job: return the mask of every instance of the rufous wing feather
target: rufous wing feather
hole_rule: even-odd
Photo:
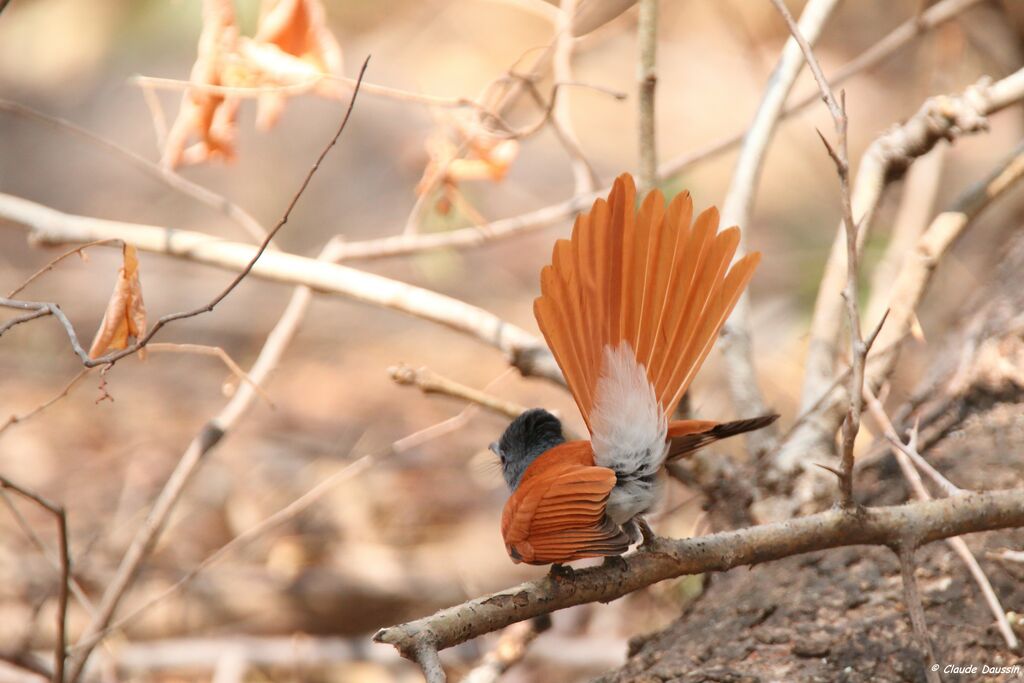
[[[704,420],[684,420],[670,422],[668,428],[669,450],[666,460],[674,460],[688,456],[701,448],[719,440],[765,427],[778,420],[779,414],[770,414],[765,416],[722,423]]]
[[[643,366],[663,415],[670,415],[709,353],[719,331],[751,278],[761,255],[754,253],[733,261],[740,239],[738,227],[718,231],[719,213],[712,207],[693,219],[693,204],[688,192],[677,195],[667,208],[658,189],[648,194],[637,212],[635,183],[627,173],[616,179],[608,199],[596,199],[591,211],[578,217],[570,240],[556,242],[551,265],[542,271],[541,296],[534,304],[538,323],[592,432],[592,414],[607,348],[615,349],[627,341],[637,362]]]
[[[609,520],[605,512],[608,497],[616,481],[614,471],[594,465],[590,442],[578,441],[565,443],[550,450],[532,463],[505,506],[502,517],[502,534],[508,553],[515,561],[536,564],[570,561],[583,558],[622,554],[628,548],[629,540],[619,527]]]

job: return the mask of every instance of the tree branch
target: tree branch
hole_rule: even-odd
[[[7,489],[34,503],[52,515],[57,523],[60,575],[58,587],[58,602],[56,618],[56,635],[54,649],[54,664],[51,677],[52,683],[64,683],[65,663],[67,647],[67,639],[66,632],[71,563],[69,549],[66,511],[62,506],[51,502],[45,498],[16,484],[0,475],[0,490]]]
[[[247,384],[243,384],[218,416],[206,424],[192,441],[155,501],[152,508],[131,542],[114,575],[104,592],[95,614],[79,641],[69,669],[68,682],[75,683],[81,675],[92,651],[113,619],[121,600],[137,576],[143,562],[158,539],[182,493],[203,456],[217,444],[250,403],[256,392]],[[250,272],[272,237],[283,225],[328,151],[336,144],[350,117],[358,92],[357,87],[337,131],[322,151],[287,207],[282,218],[229,287],[211,302],[210,309]],[[250,374],[255,384],[263,380],[269,367],[261,374],[262,353]],[[150,339],[157,330],[153,329],[145,338],[135,343],[136,347]],[[369,57],[360,70],[360,79],[365,73]],[[160,321],[173,319],[173,316],[164,316]],[[269,337],[264,352],[271,342]]]
[[[277,251],[264,253],[251,269],[250,276],[297,285],[305,285],[318,292],[340,295],[359,301],[399,311],[442,325],[471,336],[504,352],[524,375],[544,377],[562,383],[562,376],[545,344],[538,338],[482,309],[432,291],[326,261]],[[96,239],[115,237],[144,251],[166,254],[194,262],[238,271],[251,262],[256,249],[253,245],[231,242],[203,233],[71,215],[16,197],[0,194],[0,216],[30,228],[32,239],[45,243],[90,242]],[[332,260],[345,254],[345,243],[337,242],[331,248]],[[79,345],[80,357],[87,354]],[[37,306],[55,306],[51,304],[33,304]],[[53,315],[62,316],[57,308]]]
[[[963,192],[951,206],[934,218],[903,263],[897,276],[889,288],[888,303],[891,313],[876,343],[887,352],[877,354],[868,361],[866,369],[866,385],[876,388],[892,373],[899,355],[897,350],[910,329],[915,310],[924,297],[938,264],[954,243],[970,228],[985,209],[1024,179],[1024,143],[1021,143],[983,179]],[[786,482],[812,496],[817,495],[819,488],[794,481],[793,477],[813,477],[804,466],[809,459],[821,459],[823,444],[832,438],[842,419],[841,407],[848,402],[847,388],[829,383],[815,398],[812,415],[794,428],[773,455],[765,460],[764,480],[770,487],[782,489]]]
[[[1024,69],[994,83],[987,79],[982,80],[959,95],[934,97],[927,100],[918,112],[905,123],[889,130],[871,144],[861,160],[853,190],[851,213],[859,229],[857,249],[858,253],[871,228],[875,211],[888,184],[900,177],[915,160],[929,151],[942,139],[954,140],[963,135],[988,129],[987,117],[1024,99]],[[812,321],[806,373],[802,394],[803,403],[817,397],[833,377],[839,330],[842,326],[843,305],[837,294],[844,286],[846,267],[845,225],[841,225],[832,249],[819,290]]]
[[[777,65],[769,78],[754,118],[743,139],[743,143],[722,209],[722,224],[726,226],[738,225],[744,228],[736,257],[746,252],[746,239],[749,233],[754,200],[768,148],[783,112],[783,106],[805,62],[805,58],[797,41],[792,37],[787,40]],[[742,416],[760,415],[768,412],[759,386],[754,360],[749,295],[744,292],[722,330],[720,346],[725,360],[729,387],[737,415]],[[800,31],[814,44],[838,4],[838,0],[813,0],[806,5],[800,20]],[[773,446],[777,437],[777,424],[764,429],[748,432],[744,437],[751,453],[764,452]]]
[[[1011,489],[889,507],[863,508],[854,513],[836,509],[796,519],[683,540],[661,540],[649,551],[640,551],[625,557],[625,565],[614,563],[576,571],[572,579],[546,577],[440,611],[422,619],[379,630],[373,640],[395,646],[406,658],[415,658],[416,648],[424,641],[441,650],[514,623],[571,606],[598,601],[607,602],[654,583],[679,576],[732,569],[813,551],[852,545],[897,545],[905,542],[914,547],[945,538],[992,529],[1024,526],[1024,489]]]
[[[861,333],[858,284],[859,279],[858,238],[859,226],[853,220],[850,194],[846,104],[844,94],[837,100],[810,46],[782,0],[772,0],[804,55],[834,122],[837,144],[833,146],[822,136],[822,140],[835,164],[840,186],[843,222],[847,255],[846,283],[841,296],[846,303],[850,339],[851,369],[850,374],[849,405],[842,428],[841,470],[839,474],[841,503],[845,508],[855,505],[853,494],[854,448],[859,431],[863,402],[864,365],[869,349]]]

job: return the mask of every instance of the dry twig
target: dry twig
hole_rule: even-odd
[[[722,208],[722,225],[738,225],[744,228],[737,257],[746,251],[745,241],[749,233],[754,201],[766,154],[783,111],[784,103],[804,64],[805,58],[795,37],[787,40],[777,64],[769,79],[755,116],[743,139],[743,143]],[[749,295],[744,292],[722,330],[721,347],[726,365],[728,383],[736,412],[740,415],[760,415],[768,412],[759,386],[754,360]],[[816,42],[837,5],[838,0],[813,0],[806,5],[800,19],[800,31],[812,45]],[[764,452],[774,445],[777,427],[773,426],[747,433],[744,437],[751,452]]]
[[[97,613],[80,639],[71,663],[68,680],[73,683],[81,676],[90,654],[111,622],[122,598],[135,579],[142,564],[154,545],[202,456],[215,446],[234,422],[238,420],[252,398],[253,393],[241,391],[249,385],[243,385],[222,412],[205,426],[191,443],[154,503],[145,521],[136,534],[105,591],[97,609]],[[288,205],[281,220],[269,234],[263,245],[230,287],[221,294],[226,295],[250,271],[271,237],[284,225],[290,213],[328,152],[333,147],[344,130],[352,112],[358,92],[357,87],[337,131],[322,151]],[[264,377],[255,365],[249,375],[258,382]],[[360,75],[364,74],[369,59],[363,63]],[[153,337],[154,329],[140,342]],[[216,304],[223,296],[210,303]]]
[[[165,254],[238,272],[251,263],[251,276],[297,285],[304,285],[319,292],[339,295],[416,316],[469,335],[504,352],[524,375],[541,376],[556,382],[562,382],[561,373],[543,342],[535,336],[479,308],[432,291],[323,260],[279,252],[264,252],[257,263],[252,260],[257,247],[223,240],[203,233],[69,215],[26,200],[0,194],[0,215],[30,228],[34,239],[47,243],[87,242],[98,238],[116,237],[145,251]],[[73,328],[55,304],[0,299],[0,304],[35,311],[42,307],[61,321],[73,345],[77,343]],[[332,258],[345,253],[346,244],[339,242],[330,248]]]
[[[0,489],[7,489],[32,502],[52,515],[56,521],[58,534],[60,573],[58,588],[58,602],[56,620],[56,635],[54,649],[54,663],[51,679],[53,683],[65,683],[65,664],[67,644],[66,631],[71,564],[69,549],[66,512],[62,506],[51,502],[45,498],[14,483],[0,475]]]
[[[833,147],[822,135],[822,140],[835,164],[840,183],[843,221],[845,228],[847,256],[846,283],[842,297],[846,301],[848,322],[850,329],[851,367],[849,407],[843,424],[841,459],[842,466],[840,478],[841,502],[844,507],[852,507],[855,503],[853,495],[854,446],[859,430],[862,409],[865,359],[869,351],[861,332],[858,298],[858,227],[853,218],[850,193],[845,95],[837,100],[810,47],[782,0],[772,0],[804,54],[808,65],[818,84],[823,98],[832,116],[836,132],[837,144]]]
[[[952,205],[935,217],[916,243],[913,252],[905,259],[897,276],[889,288],[890,317],[877,342],[887,352],[873,357],[866,367],[866,385],[877,388],[888,378],[895,366],[900,345],[910,330],[915,310],[923,298],[939,263],[954,243],[970,228],[985,209],[1019,183],[1024,176],[1024,142],[1018,146],[983,179],[963,192]],[[791,479],[807,459],[820,457],[823,442],[831,439],[841,419],[842,406],[848,402],[848,392],[842,387],[825,386],[814,398],[814,415],[793,429],[771,458],[766,460],[765,480],[772,486]],[[814,495],[816,487],[802,486],[798,482],[793,485]],[[1024,79],[1020,84],[1024,96]]]
[[[937,672],[936,659],[930,636],[929,636],[922,603],[915,575],[914,550],[912,546],[900,545],[897,553],[900,561],[902,583],[904,591],[904,601],[907,607],[915,637],[922,652],[925,656],[925,675],[928,683],[940,683],[941,679]]]
[[[951,497],[964,494],[964,490],[955,486],[939,473],[913,448],[899,439],[879,400],[873,395],[868,387],[864,387],[864,400],[873,418],[881,425],[887,438],[896,448],[894,454],[902,472],[916,498],[920,500],[932,500],[912,462],[937,482],[940,487]],[[982,593],[995,619],[1001,634],[1011,650],[1016,650],[1019,642],[1007,618],[1006,613],[988,578],[963,539],[958,537],[946,538],[947,543],[967,567]]]
[[[397,384],[416,387],[426,394],[436,393],[461,399],[471,404],[479,406],[497,414],[513,419],[526,411],[526,407],[499,398],[485,392],[454,381],[427,368],[415,369],[405,365],[400,365],[389,369],[390,376]]]

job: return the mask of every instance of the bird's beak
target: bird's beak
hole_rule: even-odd
[[[497,441],[491,443],[488,447],[490,451],[496,455],[500,456],[499,445]]]

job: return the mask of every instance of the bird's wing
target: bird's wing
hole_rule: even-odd
[[[550,450],[531,464],[520,483],[507,502],[502,515],[502,534],[508,553],[515,561],[536,564],[560,563],[588,557],[615,555],[625,552],[629,544],[628,537],[606,516],[605,508],[610,493],[616,482],[615,473],[607,468],[594,466],[589,442],[569,442]]]
[[[719,440],[743,433],[763,428],[778,419],[778,413],[764,416],[722,423],[702,420],[686,420],[670,422],[668,428],[669,450],[667,460],[678,459],[689,455],[702,447]]]
[[[637,212],[635,208],[636,189],[631,177],[625,173],[616,180],[608,199],[596,199],[591,212],[578,216],[570,239],[556,241],[551,264],[541,271],[541,295],[534,303],[535,316],[591,432],[598,385],[605,364],[606,348],[616,350],[627,341],[635,361],[643,367],[663,416],[672,412],[711,349],[718,332],[749,281],[761,255],[750,253],[729,267],[739,242],[739,229],[734,227],[718,232],[718,211],[711,207],[692,220],[693,204],[687,191],[676,196],[666,209],[662,194],[657,189],[648,194]]]

